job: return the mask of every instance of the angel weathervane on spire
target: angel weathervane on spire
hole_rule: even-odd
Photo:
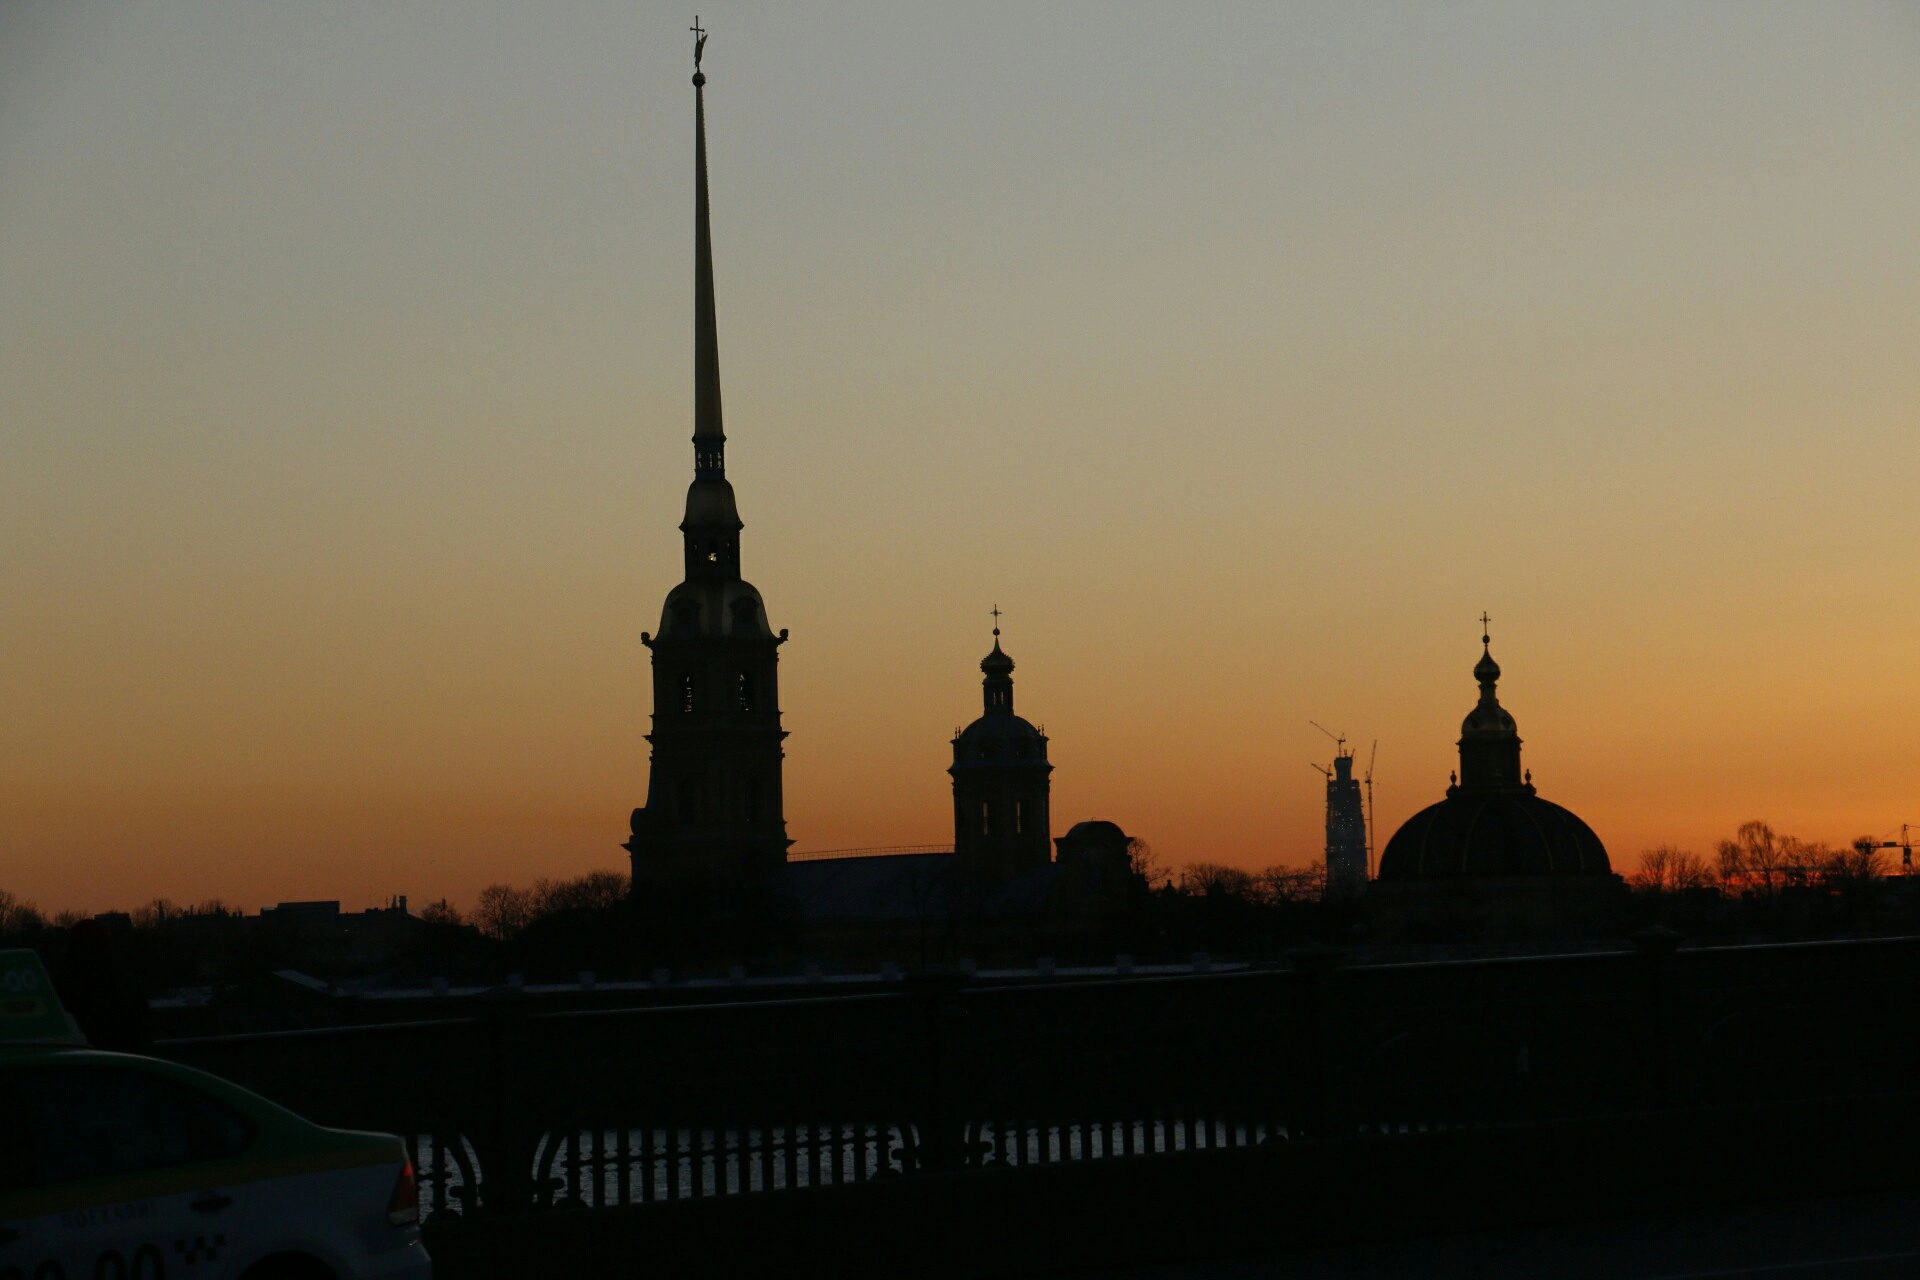
[[[696,15],[695,24],[688,30],[696,36],[694,55],[697,73],[699,72],[704,46],[707,40],[707,32],[701,27],[698,15]]]

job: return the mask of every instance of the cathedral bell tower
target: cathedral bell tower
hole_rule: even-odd
[[[788,632],[772,633],[760,594],[740,576],[740,520],[725,469],[704,123],[704,75],[698,67],[706,36],[696,30],[695,398],[694,469],[682,522],[684,578],[666,597],[658,636],[641,635],[651,652],[653,677],[652,753],[646,804],[632,812],[630,851],[636,894],[647,884],[698,875],[768,874],[784,862],[787,846],[782,790],[783,738],[778,706],[777,659]]]
[[[1051,764],[1047,759],[1047,736],[1013,711],[1013,660],[1001,650],[996,624],[992,651],[979,664],[983,673],[983,714],[953,738],[952,778],[955,809],[955,853],[958,864],[971,873],[994,878],[1013,878],[1046,866],[1052,859],[1049,806]]]

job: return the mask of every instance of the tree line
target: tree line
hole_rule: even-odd
[[[1645,894],[1713,893],[1723,897],[1771,899],[1789,892],[1844,893],[1861,891],[1887,876],[1891,859],[1868,838],[1841,848],[1776,832],[1767,822],[1756,820],[1741,824],[1733,838],[1718,842],[1711,858],[1670,846],[1661,846],[1642,852],[1639,868],[1626,877],[1630,888]]]

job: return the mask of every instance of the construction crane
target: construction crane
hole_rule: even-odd
[[[1852,844],[1855,851],[1864,855],[1883,849],[1900,849],[1902,853],[1900,873],[1904,876],[1913,874],[1913,844],[1910,834],[1910,824],[1903,823],[1900,828],[1900,839],[1877,841],[1867,838],[1858,839]]]
[[[1350,758],[1351,753],[1346,751],[1344,735],[1337,735],[1310,719],[1309,724],[1334,741],[1336,748],[1336,759]],[[1311,767],[1320,772],[1331,782],[1335,776],[1335,770],[1331,767],[1322,765],[1317,762],[1309,762]]]

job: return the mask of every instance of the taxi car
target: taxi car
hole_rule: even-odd
[[[0,950],[0,1280],[162,1280],[166,1277],[248,1280],[346,1280],[350,1277],[429,1278],[432,1269],[419,1235],[417,1184],[405,1148],[396,1136],[326,1129],[218,1077],[159,1059],[91,1050],[58,1000],[35,953]]]

